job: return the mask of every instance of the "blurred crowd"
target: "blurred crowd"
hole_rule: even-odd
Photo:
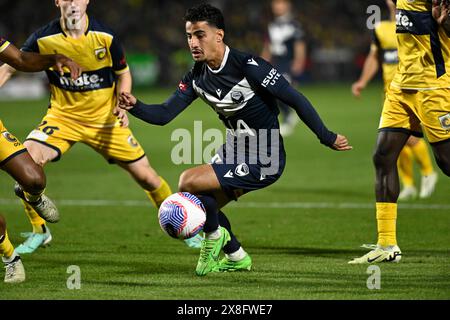
[[[294,14],[305,30],[308,53],[308,61],[304,81],[327,81],[354,80],[359,72],[371,41],[371,32],[366,26],[368,6],[375,4],[384,10],[385,0],[293,0]],[[186,9],[199,1],[188,0],[174,1],[152,0],[117,0],[113,1],[91,0],[88,12],[114,29],[123,44],[127,53],[149,53],[158,57],[161,70],[158,83],[170,85],[177,81],[191,62],[185,39],[183,17]],[[271,18],[269,0],[214,0],[206,1],[219,7],[223,10],[227,24],[226,41],[231,46],[244,51],[260,54],[265,36],[267,23]],[[59,16],[59,11],[52,0],[0,0],[0,33],[19,46],[26,40],[27,36],[38,28]]]

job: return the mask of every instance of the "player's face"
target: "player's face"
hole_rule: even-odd
[[[282,16],[286,14],[290,11],[291,7],[290,2],[287,0],[273,0],[272,3],[272,10],[273,14],[277,17]]]
[[[56,6],[60,8],[62,18],[70,21],[75,24],[76,22],[80,21],[82,17],[86,14],[87,7],[89,3],[89,0],[55,0]]]
[[[210,25],[205,21],[192,23],[188,21],[186,24],[186,32],[189,48],[191,52],[193,58],[196,62],[203,61],[207,61],[213,59],[218,50],[218,45],[222,43],[223,39],[223,30],[214,27]]]

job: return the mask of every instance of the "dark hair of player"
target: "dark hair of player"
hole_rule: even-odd
[[[185,15],[184,19],[187,23],[188,21],[193,23],[197,22],[206,21],[207,23],[225,31],[225,26],[224,17],[221,11],[217,8],[209,4],[204,3],[204,4],[197,5],[188,9]]]

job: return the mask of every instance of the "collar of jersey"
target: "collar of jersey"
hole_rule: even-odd
[[[89,33],[90,27],[90,20],[88,15],[86,13],[86,29],[84,33],[84,37],[85,36]],[[62,25],[61,24],[61,19],[59,23],[59,24],[62,34],[68,39],[78,40],[79,39],[75,39],[69,36],[65,33]]]
[[[219,73],[224,67],[225,66],[228,59],[229,54],[230,50],[228,46],[226,46],[225,51],[224,57],[223,60],[219,69],[215,70],[211,69],[207,64],[208,69],[213,73]]]

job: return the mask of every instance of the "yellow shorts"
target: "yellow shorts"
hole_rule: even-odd
[[[392,87],[386,93],[386,97],[379,126],[380,130],[395,131],[404,131],[416,136],[422,136],[424,132],[430,143],[436,143],[450,139],[450,89],[440,89],[423,91],[409,90],[404,90]]]
[[[110,163],[119,162],[131,163],[137,161],[145,156],[145,152],[135,138],[129,128],[120,127],[119,123],[111,127],[106,127],[98,128],[85,125],[66,118],[59,118],[48,113],[43,119],[40,125],[28,135],[26,139],[41,143],[53,149],[58,152],[58,157],[52,161],[58,161],[62,155],[72,147],[76,142],[81,142],[91,147],[106,158]]]
[[[2,166],[8,161],[18,155],[27,151],[26,149],[17,138],[10,134],[4,126],[0,119],[0,134],[1,132],[0,139],[0,166]]]

